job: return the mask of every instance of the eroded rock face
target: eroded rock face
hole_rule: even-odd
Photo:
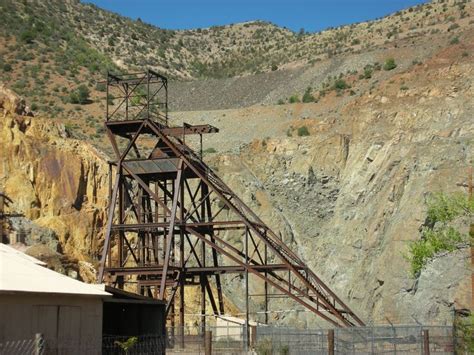
[[[0,84],[0,109],[3,110],[3,117],[10,115],[22,115],[33,116],[30,110],[26,105],[25,100],[21,98],[12,91],[4,86],[3,84]]]
[[[237,154],[214,156],[211,163],[228,184],[308,263],[318,275],[368,323],[397,323],[452,324],[454,309],[471,309],[471,271],[469,265],[469,250],[466,246],[454,253],[440,254],[433,259],[415,280],[410,274],[409,264],[405,257],[410,241],[421,239],[420,229],[426,221],[426,198],[430,193],[464,191],[460,185],[466,181],[468,168],[473,162],[474,123],[472,119],[474,90],[472,85],[473,69],[470,65],[452,66],[448,68],[436,68],[416,77],[421,82],[428,80],[425,86],[414,86],[409,96],[393,95],[382,103],[378,96],[365,95],[343,109],[339,119],[329,123],[325,131],[298,138],[278,138],[255,141]],[[305,326],[309,324],[305,313],[290,313],[279,315],[281,321]],[[289,309],[291,304],[279,298],[271,301],[273,309]],[[250,293],[259,293],[260,284],[254,283]],[[241,280],[233,280],[227,289],[232,290]],[[219,147],[217,136],[210,146]],[[252,307],[259,308],[258,299]]]
[[[0,88],[0,97],[5,114],[0,121],[0,138],[3,146],[0,152],[0,182],[3,192],[11,199],[10,210],[21,213],[37,225],[49,228],[55,232],[59,240],[61,251],[71,257],[81,260],[91,259],[97,255],[102,238],[107,196],[107,169],[104,156],[89,144],[66,137],[64,128],[47,119],[24,116],[25,110],[21,99],[7,90]]]

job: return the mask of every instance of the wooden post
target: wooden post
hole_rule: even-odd
[[[474,308],[474,245],[471,245],[471,307]],[[473,199],[473,168],[471,165],[468,170],[468,196],[469,200]],[[472,241],[474,237],[474,223],[471,223],[470,228],[469,234],[470,236],[470,240]]]
[[[211,355],[212,351],[212,331],[205,331],[205,355]]]
[[[250,349],[254,349],[256,348],[257,338],[257,327],[255,326],[250,326]]]
[[[6,243],[6,239],[4,242],[3,223],[4,225],[4,197],[3,193],[0,192],[0,243]]]
[[[430,354],[429,341],[429,330],[423,330],[423,353],[424,355],[428,355]]]
[[[44,346],[44,339],[42,334],[40,333],[36,333],[35,336],[35,355],[41,355],[43,354]]]
[[[472,308],[470,309],[474,309],[474,245],[471,244],[471,304]],[[471,242],[473,239],[474,241],[474,224],[473,222],[470,226],[470,231],[469,233]]]
[[[334,334],[334,329],[329,329],[328,332],[328,355],[334,355],[335,351]]]

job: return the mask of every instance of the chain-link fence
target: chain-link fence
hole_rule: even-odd
[[[0,355],[44,355],[44,340],[39,334],[36,338],[32,339],[27,339],[11,341],[7,341],[0,344]]]
[[[57,343],[45,340],[39,335],[34,339],[0,343],[0,354],[33,354],[37,355],[60,354],[101,354],[108,355],[131,354],[225,354],[291,355],[308,354],[451,354],[455,353],[464,354],[470,353],[467,344],[459,339],[451,326],[395,326],[361,327],[329,329],[299,329],[259,325],[250,327],[247,332],[245,325],[209,326],[204,330],[200,327],[181,327],[167,328],[167,335],[118,336],[112,335],[103,335],[101,346],[86,342],[78,343],[62,341]]]
[[[122,336],[104,335],[102,342],[102,355],[120,355],[125,354],[129,355],[142,354],[156,354],[158,355],[165,354],[165,350],[167,345],[167,339],[165,336],[155,335],[129,336]]]
[[[167,340],[168,338],[166,354],[206,354],[206,342],[210,343],[209,345],[212,349],[212,354],[247,354],[247,335],[245,326],[238,326],[230,325],[228,326],[207,326],[204,333],[201,327],[176,327],[167,329]],[[208,339],[205,338],[207,334]]]
[[[453,354],[455,349],[455,342],[452,326],[432,326],[428,327],[416,326],[383,326],[381,327],[365,327],[339,328],[332,330],[298,330],[289,328],[271,327],[258,327],[253,347],[258,354],[270,355],[279,354],[350,354]]]

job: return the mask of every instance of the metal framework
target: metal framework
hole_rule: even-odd
[[[236,273],[245,275],[245,294],[247,321],[249,317],[249,276],[253,275],[264,283],[265,322],[268,322],[268,299],[277,293],[293,300],[332,325],[344,327],[364,324],[335,293],[316,276],[307,266],[214,172],[202,159],[202,134],[218,132],[214,126],[184,124],[180,127],[168,126],[167,79],[149,69],[148,72],[122,76],[107,74],[107,110],[105,127],[116,156],[110,163],[110,189],[108,217],[98,280],[122,288],[137,287],[135,292],[167,301],[166,312],[173,327],[175,322],[177,299],[179,293],[178,325],[184,325],[184,294],[187,285],[201,286],[201,321],[204,328],[207,296],[216,315],[225,313],[221,278],[227,274]],[[186,135],[199,134],[201,144],[199,155],[186,144]]]
[[[9,218],[14,217],[23,217],[24,215],[20,213],[6,213],[5,210],[5,206],[8,206],[12,201],[11,199],[2,192],[0,192],[0,243],[11,243],[11,240],[9,240],[8,236]],[[7,233],[5,233],[5,225],[7,228]]]

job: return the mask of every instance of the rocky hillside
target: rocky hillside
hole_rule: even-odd
[[[470,309],[471,288],[468,244],[459,243],[455,251],[438,253],[413,277],[406,257],[411,242],[421,239],[428,220],[426,203],[433,193],[466,193],[468,169],[473,163],[474,148],[473,91],[474,68],[472,60],[463,54],[466,50],[472,53],[474,46],[472,38],[467,46],[453,45],[436,51],[420,65],[414,65],[377,84],[371,91],[344,103],[343,97],[326,97],[319,103],[301,103],[208,112],[187,112],[179,114],[179,120],[194,123],[206,121],[222,129],[219,134],[206,137],[205,145],[218,153],[208,153],[207,157],[231,186],[271,225],[282,232],[286,242],[291,244],[327,282],[331,284],[365,319],[375,323],[450,323],[455,309]],[[473,220],[472,214],[457,225],[468,243],[468,226]],[[283,319],[305,325],[305,316],[289,312]],[[284,310],[289,307],[274,299],[273,304]],[[253,306],[258,309],[258,299]]]
[[[89,140],[102,150],[107,146],[101,121],[105,110],[104,104],[105,88],[103,81],[106,70],[116,71],[141,70],[147,65],[175,79],[170,85],[171,109],[175,111],[204,110],[245,107],[259,104],[270,105],[303,99],[304,93],[309,89],[313,98],[317,100],[336,84],[336,80],[343,75],[346,84],[338,83],[346,95],[358,96],[368,91],[381,80],[412,65],[423,63],[434,51],[453,42],[466,43],[472,36],[474,7],[472,1],[456,0],[437,1],[403,10],[379,20],[331,29],[317,33],[295,33],[268,23],[254,22],[183,31],[165,30],[123,17],[77,1],[27,1],[0,0],[0,6],[3,16],[0,25],[0,81],[27,99],[32,111],[61,123],[78,138]],[[388,58],[394,58],[397,66],[393,71],[384,71],[382,67]]]

